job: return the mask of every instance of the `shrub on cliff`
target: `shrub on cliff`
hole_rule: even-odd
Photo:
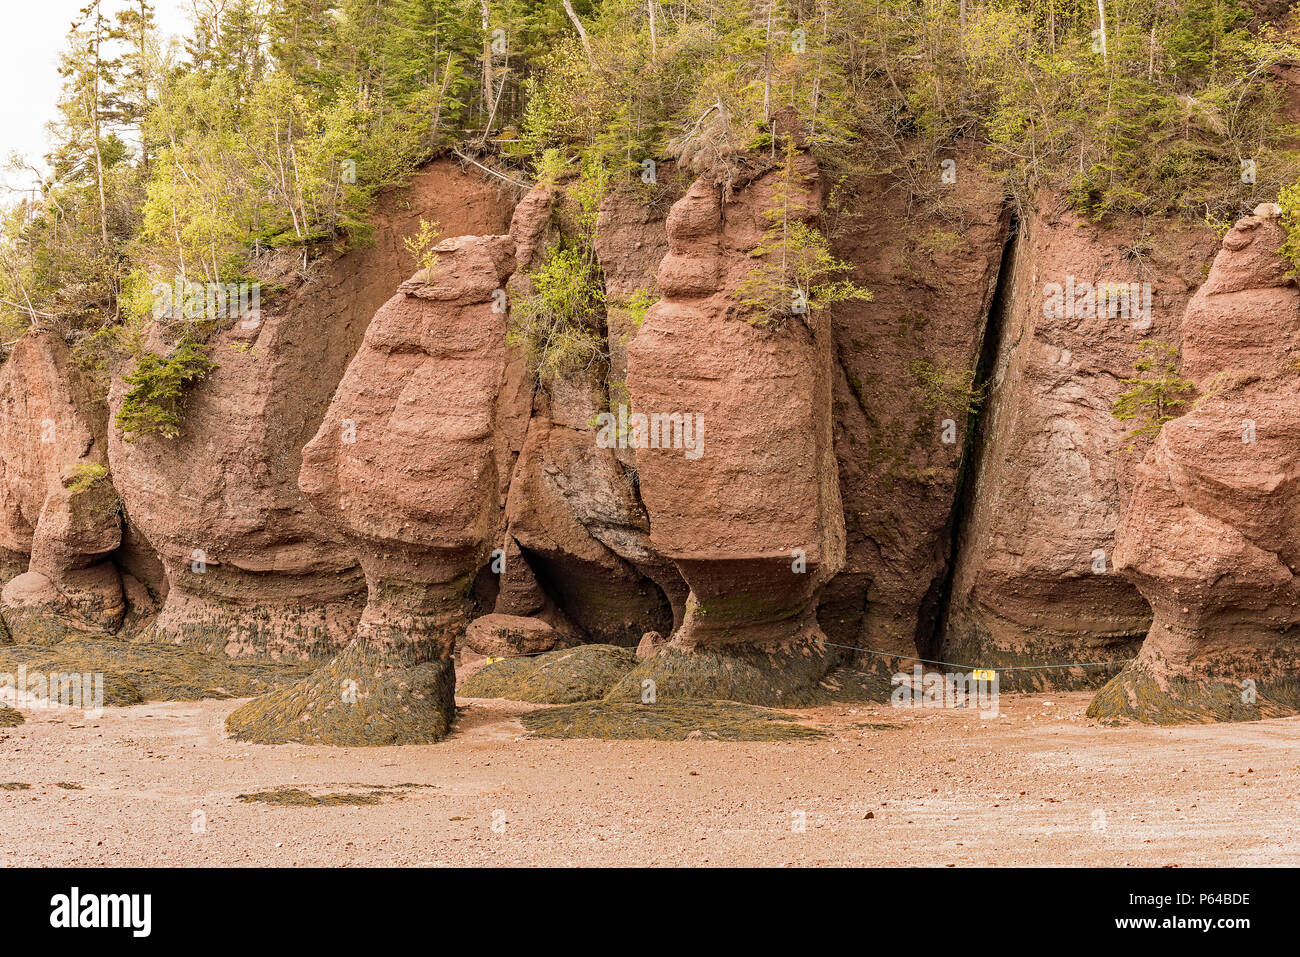
[[[178,436],[181,422],[180,406],[186,386],[203,378],[218,365],[209,358],[207,348],[185,334],[170,355],[164,356],[145,350],[138,359],[135,369],[123,379],[128,390],[124,396],[115,420],[126,441],[133,441],[141,435],[158,434],[169,439]]]
[[[603,324],[605,305],[604,285],[598,265],[580,249],[558,245],[549,250],[541,266],[528,275],[532,293],[519,297],[512,308],[507,343],[524,347],[530,367],[543,382],[563,377],[579,370],[598,367],[606,358]]]
[[[808,210],[798,185],[793,142],[789,141],[771,206],[765,213],[769,223],[761,244],[750,252],[760,260],[737,289],[738,302],[751,313],[748,320],[753,325],[780,329],[791,319],[821,310],[836,302],[852,300],[870,301],[872,293],[848,279],[839,278],[851,268],[832,254],[828,238],[807,219]]]
[[[1138,422],[1138,426],[1128,433],[1129,444],[1126,450],[1133,451],[1138,438],[1157,435],[1165,423],[1177,417],[1176,409],[1186,405],[1196,386],[1178,373],[1178,350],[1171,345],[1157,340],[1145,340],[1138,346],[1144,355],[1134,365],[1137,376],[1121,380],[1129,388],[1118,396],[1111,411],[1117,420]]]

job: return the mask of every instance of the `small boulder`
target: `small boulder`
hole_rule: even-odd
[[[650,658],[656,655],[660,646],[666,643],[666,639],[658,631],[648,631],[642,637],[636,649],[636,656],[640,659]]]
[[[503,657],[540,653],[554,648],[560,637],[551,625],[537,618],[493,613],[476,619],[467,628],[464,643],[471,651],[490,657]]]

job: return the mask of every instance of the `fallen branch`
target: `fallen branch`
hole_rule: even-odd
[[[530,185],[519,182],[497,171],[485,166],[468,156],[453,148],[452,153],[466,162],[470,163],[485,172],[517,187],[525,190],[532,189]]]

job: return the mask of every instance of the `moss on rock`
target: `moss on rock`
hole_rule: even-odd
[[[804,707],[826,700],[827,692],[821,682],[836,663],[834,652],[819,643],[800,646],[792,650],[770,652],[743,646],[720,651],[700,649],[686,651],[667,644],[660,648],[656,656],[641,661],[611,689],[608,696],[609,700],[640,701],[652,681],[655,698],[660,701],[687,699],[714,699],[769,706]]]
[[[167,644],[142,644],[113,639],[70,639],[55,645],[0,645],[0,673],[16,674],[19,665],[25,666],[27,674],[104,674],[104,706],[127,706],[150,700],[177,701],[250,696],[265,693],[281,683],[309,674],[309,668],[301,664],[232,659]]]
[[[385,797],[381,792],[374,792],[357,794],[339,793],[330,793],[317,796],[304,790],[292,788],[280,788],[271,790],[238,795],[236,799],[246,803],[264,803],[279,806],[311,807],[349,805],[361,806],[380,804]]]
[[[521,718],[526,729],[538,737],[557,738],[640,739],[674,741],[697,739],[727,741],[805,740],[823,737],[825,732],[799,723],[791,716],[755,706],[723,701],[678,699],[668,703],[648,705],[609,701],[589,702],[540,709],[528,713]]]
[[[1093,699],[1086,713],[1089,718],[1114,721],[1127,720],[1160,725],[1187,723],[1233,722],[1287,716],[1300,713],[1300,682],[1290,681],[1262,683],[1249,694],[1238,684],[1222,681],[1195,681],[1176,675],[1157,677],[1143,661],[1132,664],[1103,687]]]
[[[459,692],[464,697],[499,698],[543,704],[566,704],[600,699],[638,664],[634,651],[613,645],[591,644],[549,652],[531,657],[508,658],[486,666],[462,685]]]
[[[341,746],[376,746],[435,743],[448,736],[454,717],[454,666],[450,659],[440,659],[406,668],[396,668],[379,652],[357,644],[302,680],[242,705],[227,718],[226,729],[237,740],[266,744],[301,743]]]

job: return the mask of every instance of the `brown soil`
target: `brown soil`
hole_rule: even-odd
[[[550,740],[528,737],[519,719],[532,705],[464,698],[454,735],[437,745],[340,749],[309,745],[259,746],[231,741],[223,732],[224,719],[239,702],[156,703],[109,710],[93,721],[76,712],[27,711],[25,725],[0,732],[0,830],[0,866],[47,865],[793,865],[1294,865],[1300,862],[1300,718],[1166,728],[1136,725],[1109,728],[1085,718],[1088,693],[1003,695],[1000,718],[982,721],[979,712],[841,705],[791,713],[828,734],[815,740],[774,742]],[[240,796],[292,789],[328,801],[281,804],[240,800]],[[378,804],[338,803],[344,797],[380,794]]]

